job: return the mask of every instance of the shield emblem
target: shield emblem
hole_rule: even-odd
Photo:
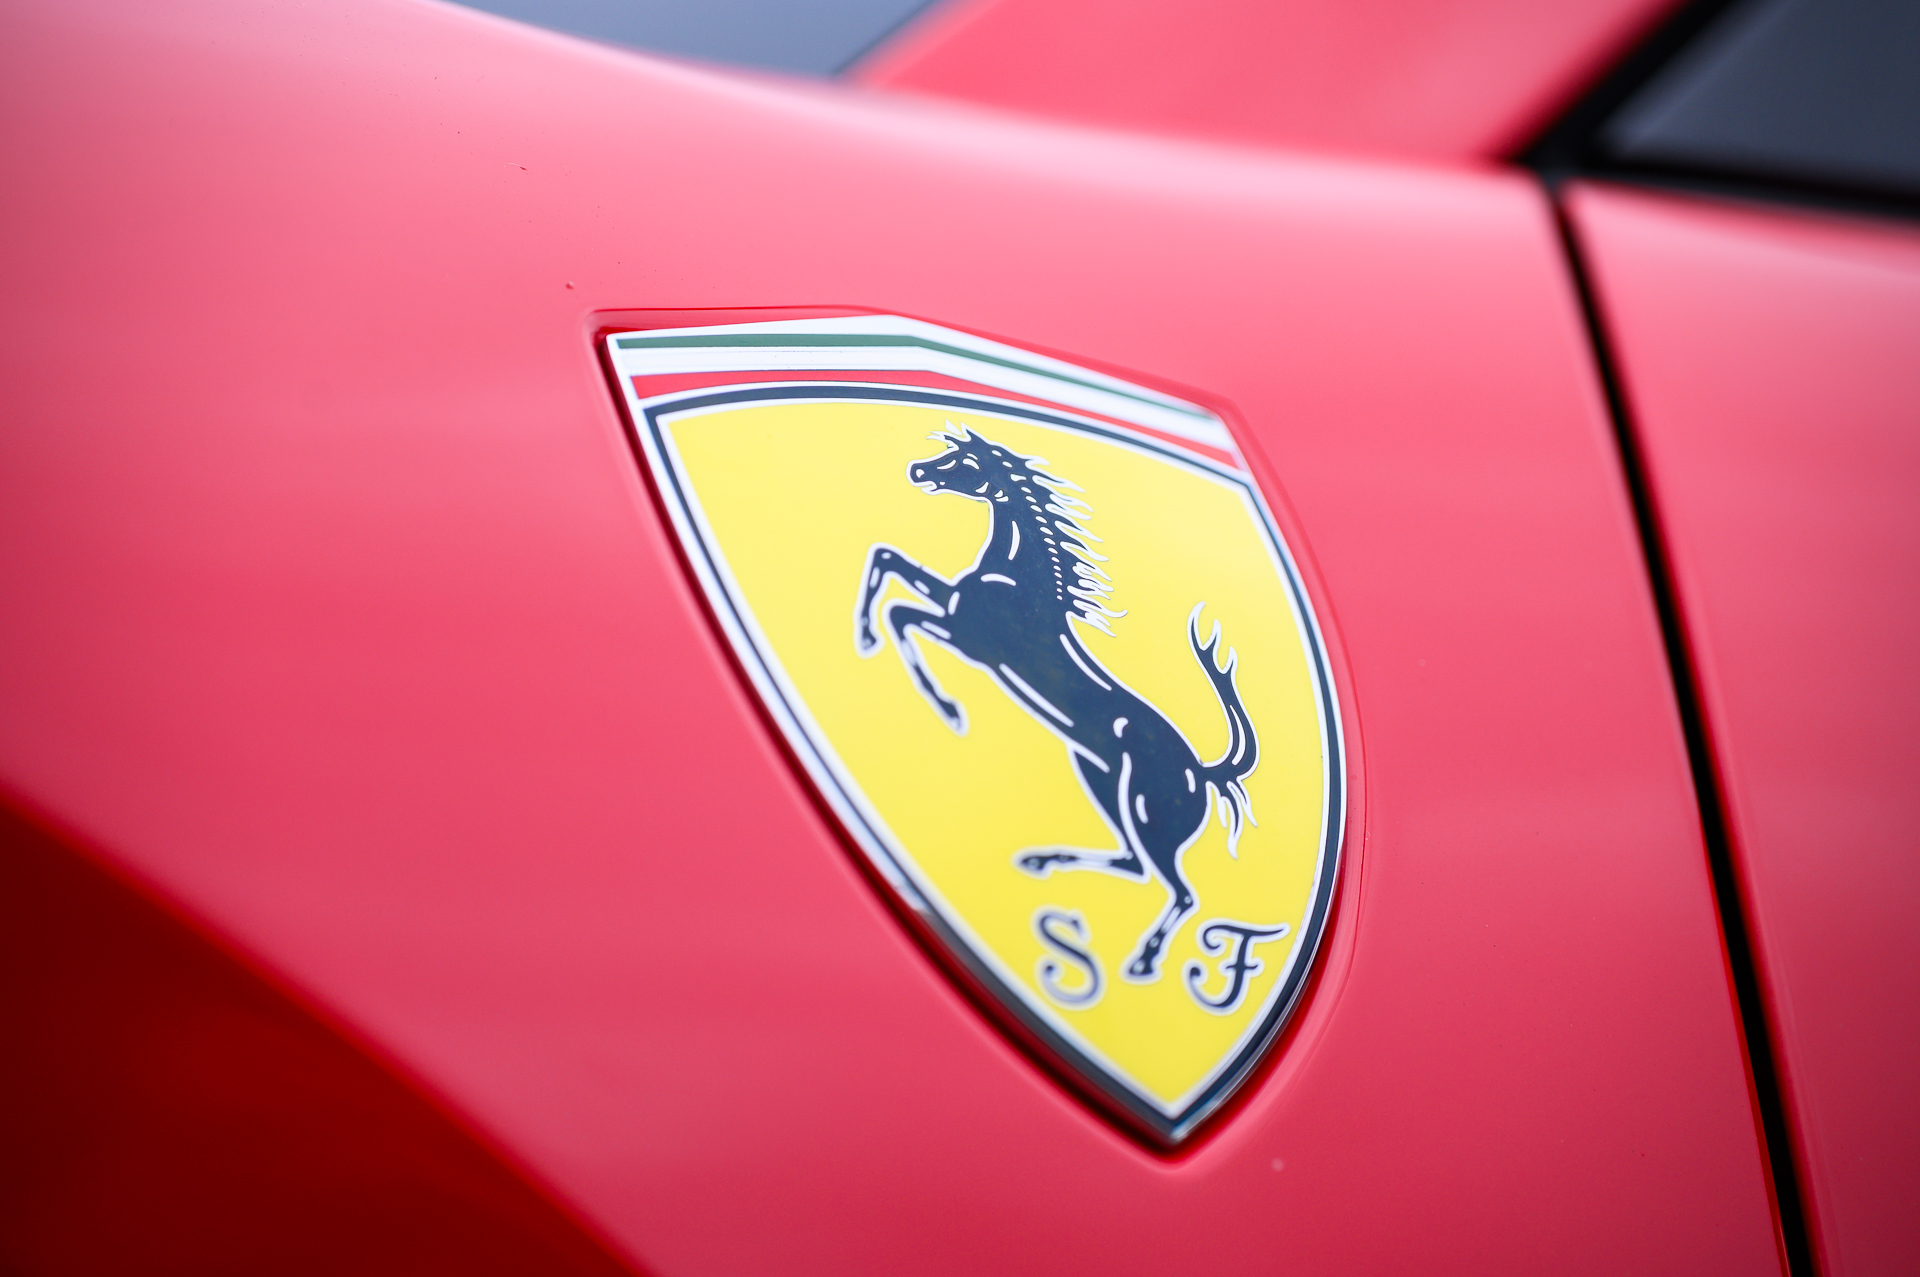
[[[1008,1027],[1089,1096],[1163,1144],[1176,1144],[1230,1095],[1273,1042],[1303,989],[1329,910],[1341,841],[1346,787],[1338,712],[1321,636],[1288,548],[1222,420],[1206,409],[1146,387],[1000,343],[896,316],[863,316],[614,333],[605,346],[646,464],[711,608],[774,721],[857,849],[958,970],[1003,1011]]]

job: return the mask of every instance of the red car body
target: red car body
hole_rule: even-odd
[[[868,65],[872,82],[984,98],[992,108],[737,75],[636,56],[421,0],[270,6],[199,0],[14,5],[3,18],[7,145],[0,780],[8,796],[9,1153],[0,1241],[17,1271],[1264,1272],[1782,1272],[1800,1244],[1821,1273],[1907,1272],[1918,1259],[1920,979],[1907,953],[1919,900],[1914,580],[1920,579],[1920,240],[1907,225],[1583,184],[1556,198],[1502,162],[1657,16],[1648,4],[1569,5],[1531,26],[1496,3],[1433,6],[1395,40],[1396,5],[1247,41],[1172,41],[1144,17],[1074,63],[1011,28],[1085,25],[1084,6],[1015,3],[941,14]],[[913,316],[1180,390],[1221,409],[1283,524],[1327,633],[1353,767],[1342,874],[1318,973],[1268,1062],[1199,1137],[1166,1154],[1118,1130],[1000,1032],[887,905],[768,728],[684,570],[595,352],[601,331],[836,308]],[[1232,61],[1205,95],[1207,59],[1315,39],[1369,72],[1331,77],[1316,116]],[[1747,953],[1766,1023],[1743,1023],[1734,977]],[[1156,55],[1176,88],[1134,92]]]

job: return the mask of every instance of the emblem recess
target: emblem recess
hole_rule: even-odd
[[[1233,1092],[1277,1036],[1304,986],[1327,919],[1342,841],[1346,783],[1338,711],[1322,639],[1290,553],[1222,421],[1206,409],[1120,379],[978,337],[899,317],[859,316],[614,333],[605,343],[641,449],[711,608],[770,714],[853,842],[954,961],[1081,1087],[1160,1142],[1176,1144]]]

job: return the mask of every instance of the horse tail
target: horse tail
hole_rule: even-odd
[[[1221,628],[1216,620],[1209,639],[1202,644],[1196,624],[1204,604],[1197,605],[1189,617],[1189,637],[1194,654],[1212,684],[1228,723],[1229,738],[1226,750],[1217,761],[1202,766],[1201,777],[1218,792],[1223,823],[1227,824],[1230,853],[1237,854],[1237,841],[1246,823],[1255,823],[1243,781],[1257,766],[1259,750],[1257,735],[1238,692],[1236,681],[1237,652],[1229,650],[1224,670],[1216,660],[1221,640]]]

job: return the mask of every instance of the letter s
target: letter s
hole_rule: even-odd
[[[1046,995],[1066,1009],[1085,1009],[1098,1001],[1105,988],[1099,961],[1086,946],[1091,937],[1081,915],[1052,907],[1043,907],[1035,913],[1032,924],[1036,936],[1044,946],[1084,974],[1084,983],[1080,988],[1071,990],[1061,986],[1062,965],[1054,957],[1042,956],[1036,967],[1037,980]]]

